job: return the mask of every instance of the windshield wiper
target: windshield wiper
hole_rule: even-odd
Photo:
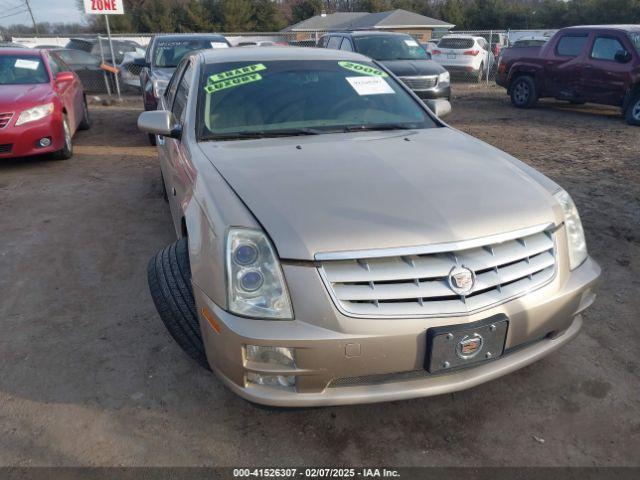
[[[327,133],[326,131],[310,128],[298,128],[294,129],[279,130],[267,131],[257,131],[253,132],[249,131],[245,132],[236,132],[221,134],[213,134],[207,136],[207,140],[223,140],[246,139],[274,138],[279,137],[301,136],[310,135],[317,135]]]
[[[363,125],[345,126],[342,130],[346,132],[369,131],[379,131],[402,130],[411,130],[412,128],[407,126],[403,124],[398,124],[391,123],[387,124],[381,124]]]

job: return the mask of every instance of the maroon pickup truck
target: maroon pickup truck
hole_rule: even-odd
[[[578,104],[590,102],[621,107],[628,123],[634,125],[640,125],[640,25],[610,25],[573,27],[561,29],[544,45],[539,47],[514,47],[503,50],[498,67],[496,83],[506,88],[514,106],[524,108],[532,107],[541,97],[552,97]]]

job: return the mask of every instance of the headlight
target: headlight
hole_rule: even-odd
[[[289,297],[280,265],[273,248],[263,232],[248,229],[236,228],[230,230],[227,239],[226,264],[227,271],[229,311],[246,317],[270,319],[293,319],[293,314]]]
[[[39,120],[53,113],[54,109],[54,104],[50,103],[48,104],[42,105],[23,111],[19,116],[17,120],[15,125],[18,126],[27,123]]]
[[[587,248],[583,228],[578,211],[572,199],[566,191],[562,190],[554,195],[560,204],[563,210],[565,218],[565,227],[568,244],[569,259],[570,269],[573,270],[583,263],[587,256]]]
[[[166,80],[160,79],[156,79],[158,80],[153,80],[153,93],[156,98],[160,98],[165,92],[169,82]]]
[[[438,75],[438,85],[444,86],[450,83],[450,73],[446,71]]]

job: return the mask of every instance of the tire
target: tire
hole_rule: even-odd
[[[160,251],[151,259],[148,265],[148,282],[151,295],[157,310],[165,326],[173,338],[188,356],[195,360],[199,365],[206,369],[210,369],[205,353],[195,301],[191,284],[191,273],[189,259],[187,238],[183,238]]]
[[[632,98],[627,108],[625,116],[627,123],[630,125],[640,126],[640,93],[636,93]]]
[[[91,126],[91,119],[90,114],[87,103],[86,98],[84,98],[83,101],[83,117],[78,127],[79,130],[89,130]]]
[[[518,108],[530,108],[534,106],[538,99],[538,93],[533,78],[527,75],[524,75],[516,78],[510,86],[510,95],[512,104]]]
[[[148,134],[148,140],[151,146],[156,146],[157,144],[156,135],[154,134]]]
[[[65,141],[63,148],[54,154],[54,158],[58,160],[66,160],[72,158],[73,154],[73,144],[68,120],[66,114],[63,117],[63,133]]]
[[[476,79],[476,83],[481,83],[483,79],[484,67],[484,63],[485,62],[481,63],[478,71]]]

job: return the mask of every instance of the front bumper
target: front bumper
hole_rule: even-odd
[[[451,87],[448,83],[444,88],[439,86],[435,88],[426,90],[413,90],[414,93],[420,98],[424,100],[437,99],[443,99],[450,100],[451,94]]]
[[[315,268],[296,265],[284,265],[292,297],[304,299],[296,304],[296,321],[268,321],[247,319],[232,315],[218,307],[198,287],[194,288],[199,311],[204,307],[214,314],[218,334],[201,314],[200,320],[207,357],[212,368],[230,389],[247,400],[268,405],[298,407],[379,402],[435,395],[466,389],[517,370],[552,352],[576,336],[583,324],[579,314],[591,304],[595,297],[594,289],[600,274],[600,267],[590,257],[583,265],[569,274],[559,275],[549,284],[527,295],[479,313],[458,317],[405,319],[360,319],[342,316],[334,307]],[[432,327],[472,323],[499,314],[505,314],[509,320],[504,356],[466,369],[431,375],[423,369],[427,352],[427,330]],[[292,369],[270,365],[247,363],[243,355],[244,345],[260,345],[296,348],[296,366]],[[245,382],[245,375],[250,371],[254,373],[297,376],[296,389],[259,386]],[[313,315],[322,317],[326,328],[303,321]],[[324,294],[311,297],[305,294],[309,287]]]
[[[15,124],[16,118],[14,117],[8,126],[0,130],[0,145],[9,145],[11,146],[0,149],[0,159],[30,156],[51,153],[61,150],[64,146],[64,136],[62,122],[62,118],[56,113],[40,120],[21,125],[16,127]],[[51,138],[51,145],[47,147],[39,147],[38,142],[45,137]]]

